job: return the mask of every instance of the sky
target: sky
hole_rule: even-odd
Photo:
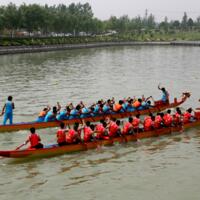
[[[17,5],[21,5],[22,3],[31,4],[36,3],[42,5],[46,4],[51,5],[65,4],[68,5],[71,3],[84,3],[88,2],[92,7],[93,12],[94,16],[102,20],[109,19],[110,16],[114,16],[119,17],[123,15],[127,15],[131,18],[135,17],[139,15],[144,16],[146,8],[149,14],[151,13],[156,17],[156,21],[160,21],[164,20],[165,16],[167,16],[169,20],[177,20],[175,19],[181,20],[184,12],[186,12],[188,16],[195,20],[200,14],[200,0],[9,0],[0,0],[0,5],[6,5],[10,2],[14,3]]]

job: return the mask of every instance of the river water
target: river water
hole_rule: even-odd
[[[113,97],[117,99],[130,96],[152,95],[156,99],[160,98],[160,92],[157,88],[158,83],[166,87],[172,100],[175,96],[180,97],[182,91],[190,91],[193,96],[182,106],[185,108],[198,106],[200,78],[200,47],[141,46],[134,47],[117,47],[88,49],[42,53],[0,56],[0,106],[3,106],[8,95],[12,95],[16,106],[14,120],[16,122],[30,121],[35,119],[39,111],[47,104],[55,105],[58,100],[63,106],[68,102],[78,103],[81,99],[88,105],[101,98],[106,99]],[[200,164],[200,128],[194,128],[179,134],[156,138],[146,139],[136,142],[108,147],[104,147],[100,149],[48,158],[33,160],[24,160],[0,159],[0,200],[14,199],[19,200],[32,199],[45,200],[54,199],[80,199],[84,200],[107,199],[129,199],[142,200],[146,199],[159,200],[175,199],[180,200],[199,200],[200,196],[199,186],[200,178],[199,168]],[[14,133],[0,133],[0,149],[13,149],[24,141],[28,134],[27,130]],[[44,143],[55,142],[55,129],[47,129],[38,131]]]

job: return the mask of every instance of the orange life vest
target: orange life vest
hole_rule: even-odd
[[[151,130],[151,128],[153,124],[151,117],[150,118],[149,116],[145,118],[144,123],[144,130],[147,131]]]
[[[189,122],[192,115],[190,114],[192,113],[186,112],[185,112],[183,116],[183,121],[184,123],[188,123]]]
[[[122,105],[121,105],[118,103],[116,103],[113,108],[114,111],[117,112],[121,110],[122,109]]]
[[[173,119],[174,123],[179,123],[181,120],[181,115],[176,112]]]
[[[47,113],[46,111],[41,111],[38,116],[39,117],[45,117]]]
[[[165,126],[166,125],[167,126],[171,126],[173,118],[172,117],[168,112],[167,114],[165,114],[163,118]]]
[[[74,142],[75,137],[76,133],[75,130],[71,129],[70,129],[66,135],[66,142],[70,144]]]
[[[141,103],[137,100],[133,103],[133,107],[137,108],[141,106]]]
[[[40,140],[40,136],[39,138],[38,134],[34,133],[36,134],[31,134],[29,137],[30,144],[31,144],[30,148],[34,148],[35,146],[39,144]]]
[[[59,129],[57,132],[57,141],[58,145],[60,143],[62,143],[66,141],[65,138],[65,130],[63,129]]]
[[[111,137],[115,137],[117,134],[118,129],[118,125],[114,122],[111,121],[110,123],[109,130],[109,136]]]
[[[162,117],[159,115],[158,114],[155,118],[154,127],[156,128],[160,128],[161,127]]]
[[[104,137],[105,129],[102,124],[97,124],[96,127],[97,134],[96,137],[98,139],[103,139]]]
[[[92,132],[91,128],[86,126],[85,128],[84,126],[84,142],[89,142],[91,139],[93,131]]]
[[[126,122],[123,128],[122,134],[128,134],[129,131],[132,126],[133,125],[129,122]]]
[[[140,120],[139,118],[135,117],[134,118],[132,124],[134,129],[135,129],[139,128]]]

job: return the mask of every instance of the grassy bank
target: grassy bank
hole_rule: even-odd
[[[32,46],[36,45],[40,46],[47,45],[71,44],[82,44],[86,43],[105,42],[118,42],[137,41],[141,42],[152,41],[178,41],[182,40],[189,41],[200,41],[200,32],[185,32],[169,33],[165,33],[147,32],[149,33],[132,34],[134,33],[124,34],[118,34],[111,36],[97,36],[65,37],[28,37],[12,38],[6,37],[0,38],[0,46]]]

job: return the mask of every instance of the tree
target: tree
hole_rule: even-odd
[[[4,15],[3,19],[4,17],[4,21],[5,29],[6,27],[9,31],[10,30],[11,37],[13,37],[14,31],[18,29],[20,25],[20,21],[21,21],[20,15],[17,8],[15,4],[10,3],[5,9]]]
[[[189,18],[187,22],[187,25],[190,30],[193,28],[194,24],[193,20],[190,18]]]
[[[184,15],[182,19],[181,26],[183,30],[187,30],[187,25],[188,19],[187,14],[188,13],[184,12]]]

